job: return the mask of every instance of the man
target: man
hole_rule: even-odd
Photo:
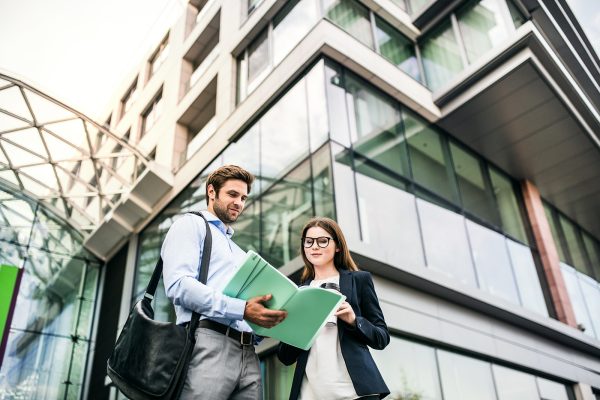
[[[255,400],[262,399],[262,388],[258,358],[254,350],[255,338],[246,320],[264,327],[273,327],[285,318],[286,312],[266,309],[262,303],[272,298],[269,293],[246,301],[225,296],[221,291],[246,254],[231,239],[234,232],[230,225],[237,220],[244,208],[254,177],[251,173],[237,166],[227,165],[219,168],[209,175],[206,186],[207,210],[202,212],[209,223],[212,235],[212,248],[209,271],[206,286],[198,281],[199,266],[206,230],[205,221],[197,215],[187,214],[176,220],[167,233],[161,252],[163,260],[163,277],[167,295],[174,305],[178,324],[189,323],[192,310],[202,315],[196,334],[196,343],[181,399],[219,400],[224,399]]]

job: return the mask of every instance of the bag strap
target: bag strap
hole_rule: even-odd
[[[202,255],[200,262],[200,271],[198,280],[202,283],[206,284],[208,273],[212,247],[212,236],[209,224],[205,217],[199,212],[188,212],[199,216],[204,220],[206,227],[206,231],[203,248]],[[154,297],[163,269],[163,261],[160,255],[153,273],[145,292],[144,297],[150,301],[152,301]],[[192,317],[190,322],[188,325],[188,332],[195,333],[200,316],[197,312],[192,312]]]

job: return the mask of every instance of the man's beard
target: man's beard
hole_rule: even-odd
[[[227,206],[221,206],[220,202],[216,198],[213,208],[217,217],[224,223],[226,224],[230,224],[236,221],[240,215],[241,214],[241,210],[237,210],[240,211],[237,215],[237,216],[232,217],[228,212]]]

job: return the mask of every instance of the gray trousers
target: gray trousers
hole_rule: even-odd
[[[204,328],[197,328],[196,333],[196,342],[185,383],[180,399],[185,400],[197,399],[206,400],[262,400],[262,384],[258,357],[255,352],[254,346],[243,346],[237,341],[220,333]]]

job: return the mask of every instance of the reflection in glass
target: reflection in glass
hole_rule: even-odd
[[[416,182],[422,185],[428,189],[458,204],[454,175],[450,166],[445,147],[445,142],[441,135],[419,118],[408,112],[403,112],[404,120],[405,136],[408,142],[413,176]]]
[[[453,212],[418,198],[417,202],[427,262],[428,266],[464,284],[475,287],[477,286],[463,217]]]
[[[330,135],[331,139],[345,146],[350,147],[350,137],[349,135],[350,129],[348,125],[348,115],[346,107],[346,92],[344,86],[344,81],[343,70],[338,64],[326,63],[325,72],[325,76]]]
[[[507,0],[507,3],[511,17],[512,20],[515,27],[516,28],[517,28],[524,24],[526,20],[522,14],[519,10],[515,5],[513,1],[514,0]]]
[[[248,48],[248,85],[263,71],[264,71],[269,64],[269,46],[267,38],[267,30],[265,29],[250,45]]]
[[[288,398],[291,389],[295,366],[296,365],[286,366],[277,360],[277,357],[273,354],[262,359],[260,364],[262,381],[263,381],[263,400],[278,400]]]
[[[497,46],[506,38],[508,30],[503,21],[499,6],[500,2],[496,0],[481,0],[477,1],[473,1],[457,14],[458,25],[460,30],[469,62],[472,63],[478,59],[493,48]]]
[[[331,162],[330,148],[327,144],[311,156],[312,167],[312,176],[313,194],[315,210],[314,209],[315,216],[322,216],[335,219],[334,191],[333,190],[333,176]]]
[[[480,288],[494,295],[502,298],[517,305],[520,305],[519,297],[505,241],[505,237],[487,228],[467,220],[467,228]]]
[[[316,0],[294,0],[288,2],[273,20],[273,62],[276,66],[306,34],[317,21],[319,17],[318,5]]]
[[[596,241],[588,234],[586,232],[582,232],[583,243],[591,264],[593,274],[597,281],[600,281],[600,244]]]
[[[437,350],[444,398],[444,400],[496,400],[496,396],[495,392],[490,363],[459,355],[440,350]]]
[[[421,47],[421,57],[428,87],[434,91],[442,86],[463,69],[463,62],[458,44],[451,25],[449,21],[440,26],[426,38]]]
[[[523,372],[497,365],[493,365],[492,367],[498,393],[498,400],[538,400],[539,398],[535,378],[534,376]]]
[[[373,50],[374,47],[368,8],[364,6],[357,1],[353,0],[323,0],[323,9],[326,17],[346,31],[351,35],[368,46]]]
[[[506,244],[507,244],[519,293],[523,307],[527,308],[544,316],[548,316],[547,308],[535,263],[533,258],[532,251],[529,247],[506,238]]]
[[[261,196],[262,210],[261,218],[263,230],[262,256],[274,266],[278,268],[299,255],[299,246],[302,228],[307,221],[313,216],[312,201],[310,189],[310,165],[308,159],[292,171],[280,181],[275,184]]]
[[[350,111],[351,121],[350,125],[354,142],[354,150],[364,156],[379,163],[400,175],[408,176],[408,160],[405,139],[401,129],[401,116],[400,111],[392,101],[384,97],[348,73],[346,81],[346,89],[348,93],[348,107]]]
[[[452,157],[454,169],[456,174],[460,191],[463,207],[467,211],[479,217],[495,226],[500,226],[499,216],[497,212],[497,208],[492,196],[490,187],[486,180],[482,162],[474,156],[450,141],[450,149]]]
[[[375,25],[376,38],[379,51],[382,55],[414,79],[420,82],[421,78],[418,63],[415,52],[415,46],[411,41],[379,17],[376,17],[376,27]]]
[[[583,251],[578,236],[577,228],[571,221],[567,219],[561,214],[559,214],[558,218],[565,240],[566,247],[570,256],[570,262],[571,266],[575,267],[578,271],[588,275],[591,273],[587,270],[587,264],[584,258]]]
[[[509,178],[502,174],[494,168],[489,168],[490,176],[493,190],[501,219],[503,231],[511,235],[522,242],[528,244],[529,242],[526,235],[522,216],[513,185]]]
[[[320,60],[305,77],[308,103],[308,115],[310,138],[310,152],[317,150],[322,144],[326,142],[329,136],[329,128],[327,110],[327,97],[325,91],[324,61]]]
[[[555,246],[558,252],[561,261],[566,262],[567,260],[565,255],[565,251],[562,245],[563,243],[559,236],[557,227],[557,223],[554,217],[552,210],[548,205],[544,203],[544,209],[549,226],[554,240]]]
[[[396,399],[442,400],[440,384],[436,362],[435,350],[431,347],[408,341],[393,336],[390,342],[384,351],[371,351],[372,355],[391,393],[391,398]]]
[[[302,79],[260,119],[261,143],[260,159],[261,165],[261,175],[264,185],[263,190],[287,172],[309,153],[307,107],[305,83]]]

